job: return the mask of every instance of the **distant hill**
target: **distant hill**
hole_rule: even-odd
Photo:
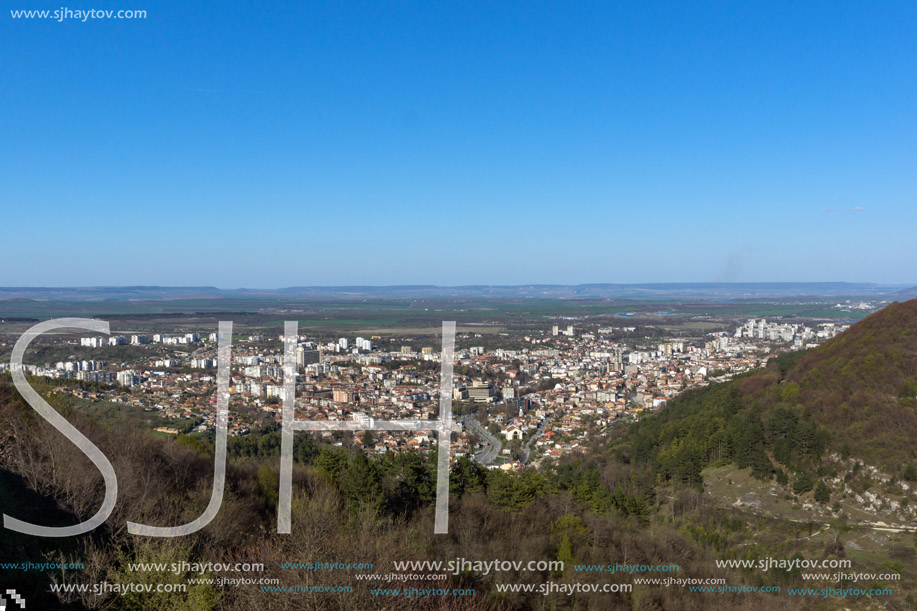
[[[270,289],[223,289],[212,287],[169,287],[147,286],[102,287],[0,287],[0,300],[19,299],[62,301],[121,301],[199,299],[276,299],[309,298],[317,299],[416,298],[500,298],[508,299],[537,298],[575,299],[580,298],[614,298],[644,300],[686,299],[721,300],[858,297],[863,298],[895,298],[902,286],[866,283],[826,282],[791,282],[721,283],[652,283],[618,284],[609,283],[568,285],[549,284],[440,286],[428,285],[362,286],[305,286]]]
[[[912,299],[917,298],[917,286],[913,286],[899,291],[894,294],[894,299]]]

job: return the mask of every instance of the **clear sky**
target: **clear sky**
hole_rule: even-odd
[[[695,281],[866,281],[917,284],[917,2],[608,2],[595,4],[499,2],[330,3],[93,1],[77,8],[147,10],[146,19],[14,19],[8,9],[61,9],[44,0],[8,0],[0,17],[0,286],[61,286],[146,284],[245,287],[360,284],[490,284]]]

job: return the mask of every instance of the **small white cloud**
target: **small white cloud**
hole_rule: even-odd
[[[833,209],[834,208],[826,207],[820,210],[821,213],[827,213],[832,211]]]
[[[865,209],[861,206],[856,206],[852,208],[852,211],[862,211]]]

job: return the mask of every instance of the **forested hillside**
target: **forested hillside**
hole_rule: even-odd
[[[913,464],[917,453],[917,300],[893,304],[870,316],[813,351],[786,354],[769,362],[768,367],[727,383],[688,392],[671,401],[667,408],[636,424],[615,452],[623,459],[651,467],[659,481],[699,485],[703,466],[724,461],[749,469],[758,478],[786,477],[786,471],[806,471],[817,467],[829,449],[845,457],[852,456],[906,479],[917,479]]]
[[[779,609],[779,601],[768,595],[693,594],[688,598],[677,588],[637,586],[632,594],[496,594],[493,583],[595,582],[622,581],[602,573],[575,573],[571,563],[679,564],[679,577],[728,577],[730,583],[744,583],[745,577],[715,567],[716,548],[695,540],[680,522],[726,523],[730,520],[693,491],[678,497],[678,524],[653,519],[660,514],[651,471],[629,467],[599,454],[566,462],[555,471],[528,471],[520,475],[485,470],[464,458],[455,462],[452,473],[449,535],[433,535],[434,463],[413,453],[368,458],[355,451],[322,444],[298,433],[291,535],[275,534],[280,434],[272,430],[230,440],[226,492],[218,517],[200,532],[176,539],[150,539],[126,533],[126,520],[157,525],[182,524],[199,516],[210,495],[213,453],[206,437],[155,438],[129,423],[113,420],[104,427],[68,405],[68,397],[34,380],[35,388],[107,454],[119,477],[119,502],[105,525],[88,535],[59,540],[35,538],[5,531],[0,534],[8,562],[68,559],[85,563],[83,571],[2,572],[3,583],[19,589],[36,608],[185,609],[251,609],[263,605],[264,593],[255,586],[221,588],[197,584],[184,594],[164,594],[155,600],[116,596],[53,596],[47,582],[184,582],[191,574],[128,572],[129,562],[264,562],[264,577],[278,577],[283,584],[354,585],[351,594],[315,594],[307,597],[271,596],[271,609],[374,609],[381,603],[347,571],[321,573],[280,567],[283,562],[371,562],[379,574],[392,571],[392,560],[453,559],[566,560],[565,572],[512,572],[484,575],[466,571],[437,586],[475,588],[475,598],[386,599],[386,609],[708,609],[727,601],[757,609]],[[88,459],[27,407],[8,383],[0,383],[0,503],[5,514],[51,525],[70,525],[95,513],[102,496],[101,478]],[[408,583],[404,586],[429,587],[430,583]]]

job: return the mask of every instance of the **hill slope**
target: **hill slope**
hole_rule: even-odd
[[[917,414],[915,410],[917,391],[917,299],[901,303],[895,303],[855,324],[849,329],[803,357],[787,376],[786,385],[798,385],[798,404],[801,409],[810,413],[816,422],[829,428],[832,434],[832,446],[841,449],[847,447],[853,455],[890,470],[914,458],[914,442],[917,437]]]
[[[651,465],[661,480],[692,484],[701,483],[700,471],[706,464],[731,461],[742,468],[751,467],[755,475],[768,480],[781,465],[791,471],[818,467],[828,451],[857,457],[892,474],[901,474],[917,455],[913,442],[917,433],[917,300],[893,304],[870,316],[823,345],[806,353],[790,353],[772,360],[766,368],[733,381],[680,395],[664,410],[636,424],[616,451],[622,458]]]

